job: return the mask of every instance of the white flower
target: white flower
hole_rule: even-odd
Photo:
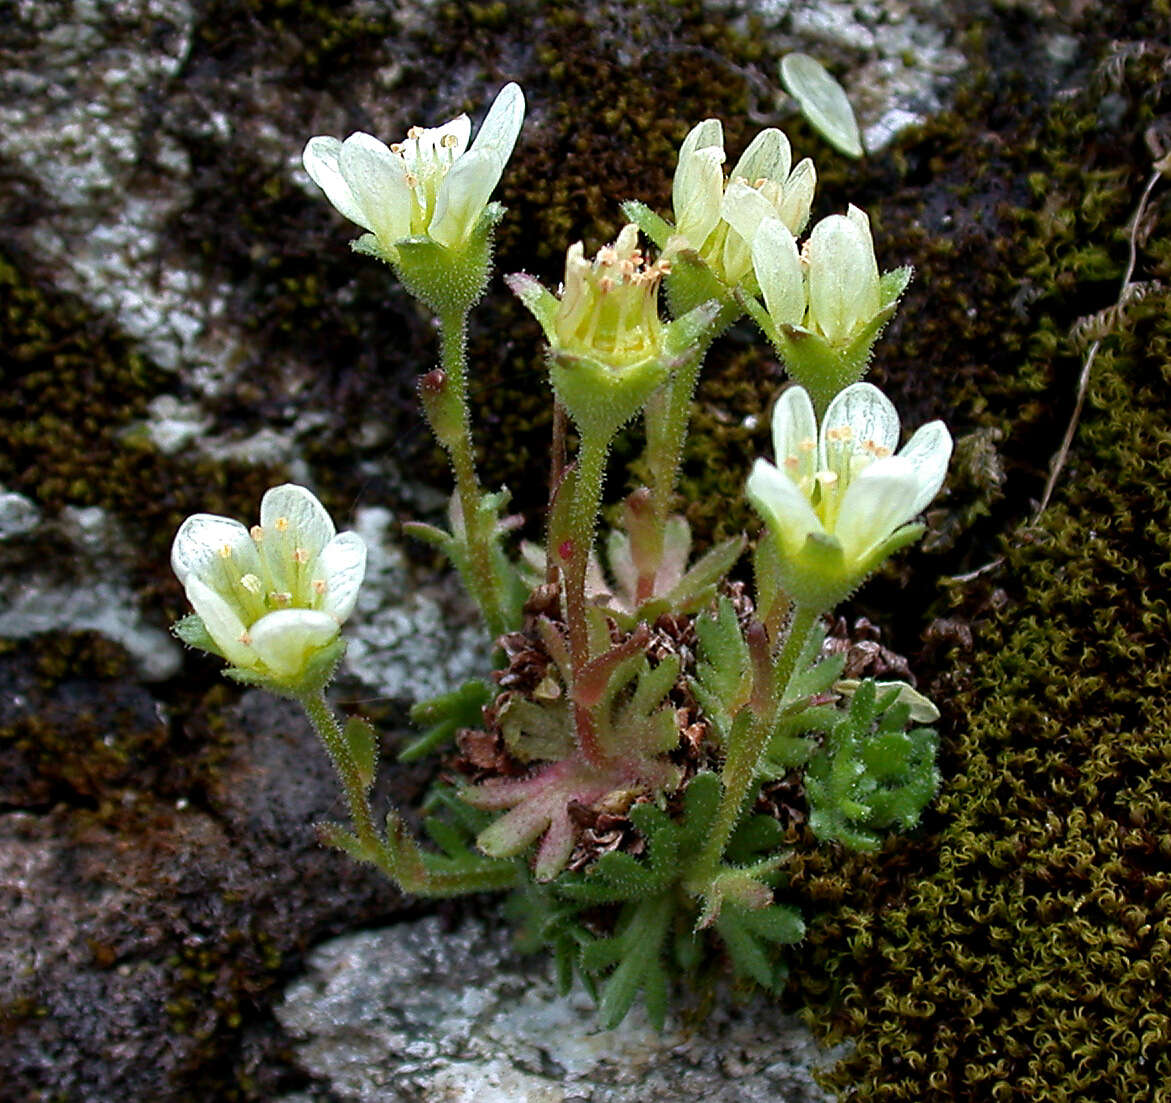
[[[804,388],[792,386],[781,395],[773,415],[773,430],[776,464],[757,459],[747,483],[747,495],[768,524],[779,554],[782,582],[795,600],[828,608],[850,593],[885,557],[921,534],[921,526],[907,524],[934,498],[943,483],[952,449],[951,435],[940,420],[921,427],[896,456],[900,429],[899,418],[890,401],[873,385],[859,382],[842,390],[828,407],[819,433],[812,403]]]
[[[912,271],[904,267],[879,275],[868,216],[852,204],[845,215],[832,215],[816,223],[800,253],[793,232],[784,222],[741,204],[731,214],[740,233],[751,236],[752,265],[765,306],[746,298],[743,303],[776,347],[790,375],[809,390],[818,409],[825,410],[833,396],[865,372],[875,340],[894,312]]]
[[[868,217],[860,208],[850,205],[846,216],[832,215],[822,220],[813,228],[805,247],[808,275],[809,309],[807,327],[835,345],[846,344],[878,314],[883,306],[879,274]]]
[[[698,251],[716,276],[733,288],[752,271],[750,245],[757,226],[766,218],[778,219],[797,235],[807,222],[817,178],[812,161],[806,158],[793,169],[790,143],[781,131],[771,127],[757,134],[732,170],[725,192],[723,136],[719,120],[707,119],[692,129],[681,148],[673,186],[673,203],[676,225],[669,252],[688,247]]]
[[[468,148],[471,125],[465,114],[435,128],[411,127],[405,140],[388,146],[369,134],[356,132],[344,141],[322,136],[310,138],[303,153],[304,168],[341,214],[371,232],[384,255],[396,257],[395,243],[408,238],[427,238],[449,249],[459,249],[475,229],[511,155],[523,120],[525,101],[519,85],[511,82],[499,92],[473,144]]]
[[[237,520],[203,513],[186,518],[172,545],[171,564],[191,603],[220,654],[235,666],[289,682],[303,674],[312,656],[335,641],[341,624],[352,612],[365,570],[366,548],[359,535],[349,532],[338,534],[326,510],[310,491],[290,483],[267,490],[261,502],[260,524],[250,530]]]
[[[886,308],[867,214],[851,204],[846,215],[830,215],[815,225],[800,255],[792,231],[776,218],[760,218],[754,228],[747,217],[741,217],[740,226],[745,234],[752,234],[752,258],[758,282],[770,316],[776,325],[802,326],[834,346],[846,346]]]

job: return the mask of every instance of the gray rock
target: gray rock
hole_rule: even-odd
[[[0,542],[29,533],[36,527],[40,520],[40,512],[32,501],[20,494],[8,491],[0,486]]]
[[[45,559],[36,541],[8,567],[15,581],[0,589],[0,639],[20,640],[52,632],[96,631],[122,646],[132,655],[136,675],[146,681],[163,680],[178,672],[181,662],[181,646],[166,632],[152,624],[144,614],[127,574],[133,552],[116,522],[98,508],[64,508],[59,518],[44,523],[39,533],[58,551],[57,559]]]
[[[547,961],[517,956],[505,925],[468,918],[451,931],[438,916],[423,920],[342,937],[320,946],[310,957],[308,974],[288,988],[275,1013],[294,1040],[299,1063],[326,1083],[336,1099],[366,1103],[653,1103],[698,1099],[713,1103],[828,1103],[829,1097],[812,1081],[811,1068],[827,1058],[804,1028],[761,997],[738,1007],[725,998],[698,1027],[686,1028],[674,1021],[659,1035],[637,1007],[615,1031],[597,1030],[592,1002],[580,988],[563,998],[557,995]],[[301,1103],[306,1097],[288,1096],[279,1103]]]
[[[490,642],[454,579],[426,586],[409,568],[402,552],[389,536],[392,514],[383,507],[363,507],[356,512],[354,529],[365,539],[368,549],[367,574],[353,619],[347,625],[346,669],[375,694],[413,703],[440,694],[466,680],[490,671]]]

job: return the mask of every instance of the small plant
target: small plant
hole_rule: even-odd
[[[678,981],[705,977],[723,961],[744,979],[772,989],[785,977],[785,949],[802,940],[803,918],[785,893],[786,835],[768,794],[803,786],[812,832],[826,843],[870,851],[890,828],[911,829],[938,786],[935,757],[934,707],[906,684],[844,679],[844,656],[826,643],[827,617],[888,557],[924,533],[916,518],[942,487],[953,442],[940,421],[918,429],[900,450],[900,421],[889,399],[860,377],[911,273],[906,268],[879,276],[867,216],[855,207],[817,223],[799,249],[817,178],[810,160],[793,167],[788,139],[773,128],[756,137],[725,180],[721,123],[704,120],[685,138],[675,178],[673,224],[640,202],[626,203],[627,225],[592,257],[573,244],[556,294],[522,273],[506,280],[544,330],[554,411],[554,463],[544,546],[508,547],[501,515],[508,492],[483,488],[476,470],[464,353],[466,318],[490,279],[493,228],[505,212],[490,199],[521,129],[525,102],[516,84],[500,92],[474,142],[465,115],[389,146],[366,134],[309,140],[304,165],[338,210],[366,230],[354,249],[384,261],[440,322],[441,363],[418,381],[423,410],[455,473],[449,528],[410,524],[407,531],[443,550],[458,570],[499,651],[496,671],[414,710],[425,731],[401,757],[445,754],[449,781],[432,790],[422,844],[395,810],[377,815],[369,799],[377,768],[376,732],[359,717],[339,724],[324,695],[345,646],[339,632],[361,582],[366,552],[356,535],[340,534],[309,490],[287,485],[266,493],[257,527],[203,514],[186,520],[175,540],[172,562],[196,612],[175,626],[183,641],[226,659],[231,677],[301,701],[332,759],[348,801],[352,823],[319,825],[322,839],[423,897],[507,889],[523,940],[554,954],[564,986],[577,974],[597,996],[601,1023],[616,1026],[641,993],[651,1019],[661,1026]],[[737,536],[692,559],[689,526],[674,505],[695,382],[710,343],[745,312],[758,322],[794,378],[773,409],[773,460],[758,459],[746,480],[746,495],[765,522],[752,558],[752,585],[731,576],[749,542]],[[647,483],[625,497],[615,527],[598,538],[607,456],[616,436],[642,415]],[[660,250],[653,258],[640,243],[640,229]]]

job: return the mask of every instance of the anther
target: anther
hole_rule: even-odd
[[[228,544],[223,544],[219,550],[219,554],[222,559],[230,559],[232,555],[232,547]]]
[[[255,574],[247,573],[240,578],[240,583],[241,587],[254,595],[260,595],[262,591],[262,585],[260,580]]]
[[[252,639],[247,629],[245,629],[238,638],[238,642],[246,646],[251,645]]]
[[[407,133],[407,138],[410,140],[416,140],[416,141],[422,137],[424,133],[424,128],[417,126],[412,126]]]
[[[289,522],[287,518],[283,517],[278,517],[274,523],[277,531],[282,533],[286,532],[289,527]]]
[[[829,487],[838,481],[838,476],[835,472],[829,471],[820,471],[815,473],[814,477],[819,484],[824,487]]]
[[[300,565],[303,565],[309,561],[309,554],[307,550],[298,546],[292,553],[292,558],[294,562]]]
[[[418,177],[413,173],[408,172],[404,175],[404,179],[408,186],[408,187],[415,188],[419,182]]]
[[[258,543],[262,541],[264,537],[264,531],[261,525],[254,525],[250,530],[250,534],[253,540]]]
[[[599,291],[604,294],[612,290],[615,282],[608,276],[604,276],[599,279],[598,284]]]
[[[457,143],[457,136],[449,133],[444,135],[440,140],[440,144],[442,147],[450,149],[455,147]]]
[[[396,142],[391,144],[389,148],[392,153],[400,155],[403,153],[404,147],[403,143]]]
[[[325,594],[327,590],[327,582],[321,578],[313,581],[313,589],[316,594],[320,596]]]

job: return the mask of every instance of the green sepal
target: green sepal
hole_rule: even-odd
[[[221,658],[225,657],[209,634],[203,621],[197,614],[192,613],[185,616],[171,626],[171,632],[187,646],[198,649]]]
[[[675,230],[673,226],[654,212],[645,203],[631,200],[621,203],[622,213],[627,220],[636,224],[643,233],[658,249],[663,250]]]
[[[322,692],[332,679],[345,652],[346,644],[345,638],[339,637],[314,653],[308,661],[300,677],[294,680],[281,679],[267,672],[252,668],[228,667],[223,671],[224,676],[241,684],[257,687],[282,697],[299,700]]]
[[[525,273],[516,273],[505,277],[505,282],[522,303],[533,315],[540,325],[549,344],[554,345],[557,341],[555,322],[560,303],[558,299],[535,278]]]
[[[494,227],[505,211],[499,203],[489,203],[474,228],[459,248],[448,248],[427,237],[406,238],[395,243],[396,256],[391,261],[400,280],[405,288],[440,317],[466,314],[483,295],[491,270]]]
[[[670,365],[672,369],[685,360],[693,357],[707,348],[718,334],[725,303],[714,296],[702,300],[664,328],[664,347],[668,355],[678,362]]]
[[[612,364],[597,358],[573,353],[553,347],[549,354],[550,378],[558,399],[567,411],[582,435],[609,442],[619,430],[639,412],[649,397],[668,376],[669,365],[663,356],[655,356],[630,364]]]
[[[691,248],[673,251],[670,258],[672,267],[664,282],[671,316],[680,320],[703,304],[714,303],[716,308],[712,315],[712,325],[709,342],[741,316],[742,311],[732,290],[715,276],[696,250]]]

